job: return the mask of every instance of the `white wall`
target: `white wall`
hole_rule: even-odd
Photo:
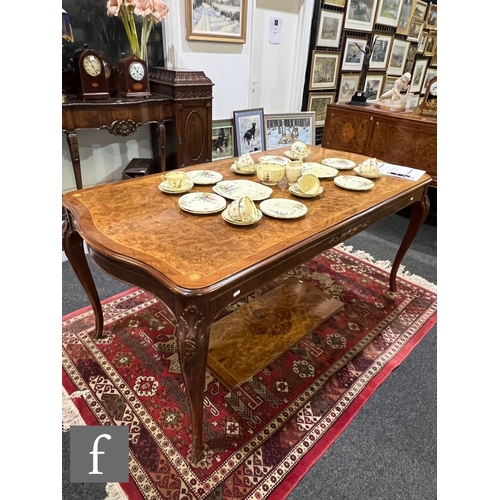
[[[262,107],[265,113],[284,113],[300,111],[314,0],[248,0],[247,36],[245,44],[235,43],[186,41],[185,0],[166,0],[171,12],[164,22],[164,42],[168,68],[183,68],[203,71],[214,82],[212,114],[214,120],[232,118],[234,110],[239,110]],[[132,136],[121,138],[109,134],[105,131],[83,130],[77,132],[80,147],[82,182],[85,187],[120,179],[122,171],[133,157],[152,157],[149,128],[145,127]],[[62,193],[76,189],[66,138],[62,133]],[[282,39],[279,45],[269,44],[270,16],[282,17]]]

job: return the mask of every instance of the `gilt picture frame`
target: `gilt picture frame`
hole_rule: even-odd
[[[195,0],[185,0],[186,10],[186,39],[190,41],[206,41],[236,43],[246,43],[247,10],[247,1],[234,2],[234,5],[219,2],[215,0],[206,0],[202,3]],[[210,23],[212,17],[217,19],[217,23]]]
[[[234,142],[236,149],[236,155],[240,156],[246,153],[250,154],[256,152],[261,152],[266,150],[265,134],[264,129],[264,112],[263,108],[252,109],[233,111],[234,133]]]
[[[235,156],[234,149],[234,123],[232,119],[225,120],[212,120],[212,161],[234,157]]]
[[[344,30],[364,31],[371,32],[373,28],[375,16],[377,11],[377,0],[347,0],[347,4],[345,9],[346,15],[344,26]]]
[[[343,13],[329,10],[321,10],[319,25],[317,36],[316,45],[322,47],[330,47],[334,48],[339,47],[342,30],[344,14]]]
[[[426,12],[427,12],[428,4],[426,1],[422,0],[418,0],[415,5],[414,8],[413,12],[412,17],[417,18],[423,20],[425,20]]]
[[[355,92],[358,88],[360,79],[360,74],[352,73],[342,73],[337,95],[337,102],[341,103],[350,102]]]
[[[431,57],[435,55],[437,48],[437,31],[430,31],[427,38],[423,52],[423,55],[427,57]]]
[[[265,115],[264,118],[267,150],[280,148],[297,140],[309,145],[315,145],[316,135],[315,128],[315,119],[316,113],[312,111],[305,111],[305,112]]]
[[[435,4],[429,4],[429,5],[426,18],[426,24],[425,28],[429,30],[433,30],[437,29],[437,5]]]
[[[331,5],[339,7],[344,7],[345,5],[346,0],[324,0],[324,5]]]
[[[410,22],[410,25],[409,30],[407,36],[407,40],[409,41],[418,42],[420,39],[424,26],[424,21],[421,20],[417,18],[412,18]]]
[[[335,92],[329,93],[310,93],[308,99],[308,104],[307,111],[315,111],[315,123],[316,127],[324,126],[326,118],[327,108],[328,104],[332,104],[335,99]]]
[[[397,27],[399,19],[403,5],[403,0],[379,0],[375,24],[383,25],[393,27]]]
[[[417,0],[403,0],[403,4],[398,22],[397,27],[396,33],[398,34],[407,35],[409,30],[410,23]]]
[[[314,50],[312,54],[309,88],[310,90],[321,89],[335,89],[337,85],[337,81],[339,64],[340,54],[336,52],[322,51]]]

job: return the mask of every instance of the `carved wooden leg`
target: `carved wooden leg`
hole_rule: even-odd
[[[396,281],[397,271],[407,251],[416,235],[428,216],[430,208],[430,202],[426,191],[421,201],[416,202],[411,205],[411,212],[410,221],[406,233],[395,258],[391,271],[390,278],[390,291],[396,291]]]
[[[78,141],[77,139],[76,132],[72,131],[72,132],[65,131],[67,141],[69,148],[74,174],[76,182],[77,189],[82,189],[83,185],[82,184],[81,167],[80,162]]]
[[[82,239],[78,232],[72,228],[71,224],[66,221],[63,225],[63,248],[73,269],[84,289],[90,301],[94,312],[96,327],[94,338],[101,338],[103,331],[103,314],[101,305],[92,275],[86,258]]]
[[[165,173],[166,167],[166,130],[164,122],[160,122],[157,127],[156,131],[157,135],[158,146],[160,159],[160,171]]]

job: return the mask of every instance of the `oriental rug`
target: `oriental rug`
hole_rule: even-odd
[[[107,485],[114,498],[158,500],[162,499],[241,500],[284,499],[354,417],[376,388],[404,359],[437,321],[437,290],[434,285],[401,270],[397,280],[398,292],[391,292],[388,287],[389,263],[375,263],[364,253],[351,254],[348,247],[340,245],[295,268],[253,293],[234,303],[221,313],[222,317],[255,300],[289,280],[296,279],[315,287],[323,293],[343,303],[343,308],[290,346],[286,351],[232,390],[207,369],[204,406],[205,457],[195,466],[187,458],[190,448],[189,407],[183,385],[170,316],[161,302],[149,293],[136,288],[102,302],[106,331],[102,339],[93,341],[94,317],[90,307],[63,317],[62,329],[63,393],[63,429],[73,425],[129,425],[129,483]]]

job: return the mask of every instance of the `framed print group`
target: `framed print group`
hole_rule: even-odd
[[[338,91],[338,102],[350,102],[354,93],[358,88],[360,78],[360,74],[349,73],[345,73],[341,75],[341,78]]]
[[[210,0],[203,2],[196,0],[185,0],[186,4],[186,25],[187,23],[186,36],[187,40],[209,41],[239,43],[245,43],[246,39],[247,9],[247,1],[233,2],[229,3],[217,2]],[[210,22],[215,19],[217,22]]]
[[[315,145],[315,111],[306,112],[290,113],[285,114],[267,115],[264,116],[266,142],[267,150],[279,148],[294,141],[299,140],[306,144]]]
[[[308,100],[308,111],[315,111],[315,126],[323,126],[325,122],[327,109],[327,105],[333,103],[335,98],[335,93],[310,93]]]
[[[359,71],[362,69],[365,53],[367,43],[367,39],[350,38],[346,38],[345,42],[343,59],[342,62],[342,70],[353,71]]]
[[[256,108],[247,110],[233,111],[233,118],[235,130],[235,141],[237,156],[240,156],[245,153],[251,153],[265,151],[266,147],[264,128],[264,115],[263,108]]]
[[[340,53],[324,51],[318,51],[314,50],[312,56],[309,89],[313,90],[316,89],[335,89],[337,80]]]
[[[393,37],[388,35],[383,35],[375,34],[374,39],[372,51],[370,59],[369,69],[381,69],[385,70],[387,68],[388,60],[391,48]]]
[[[326,10],[321,10],[321,13],[316,44],[317,46],[330,47],[334,48],[339,47],[341,33],[344,14],[343,13]]]
[[[392,46],[391,53],[389,60],[387,71],[387,75],[394,76],[401,76],[403,73],[409,49],[410,44],[407,40],[394,39]]]
[[[346,13],[346,18],[344,26],[344,29],[349,30],[347,29],[358,31],[372,31],[376,12],[377,0],[347,0]]]
[[[377,24],[389,26],[393,27],[397,27],[400,15],[403,5],[403,0],[379,0],[379,4],[375,23]]]
[[[214,120],[212,123],[212,161],[227,158],[234,157],[234,133],[233,120]]]

